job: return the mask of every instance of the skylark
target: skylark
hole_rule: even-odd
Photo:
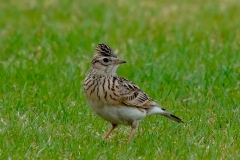
[[[176,122],[183,123],[181,119],[168,112],[153,100],[136,85],[132,82],[124,78],[120,77],[116,74],[117,69],[120,64],[126,63],[126,61],[119,59],[112,49],[108,45],[104,44],[98,44],[94,57],[91,63],[91,67],[89,71],[87,76],[84,81],[84,92],[88,102],[95,113],[99,116],[112,124],[112,128],[110,130],[102,139],[106,139],[115,128],[120,124],[127,125],[131,125],[131,131],[129,136],[128,141],[130,141],[139,121],[148,115],[158,114],[166,117]]]

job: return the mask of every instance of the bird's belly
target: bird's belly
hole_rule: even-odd
[[[91,108],[95,111],[97,115],[113,124],[119,124],[128,125],[132,125],[132,123],[139,120],[143,118],[147,115],[147,113],[145,109],[139,109],[134,107],[122,106],[112,107],[114,106],[102,106],[100,107],[95,105],[91,105]]]

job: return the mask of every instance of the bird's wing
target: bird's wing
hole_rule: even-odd
[[[155,114],[157,113],[162,115],[170,119],[180,123],[183,123],[183,121],[179,118],[168,112],[163,108],[161,107],[154,101],[136,85],[130,81],[126,79],[122,78],[119,79],[119,84],[120,88],[119,89],[121,97],[121,103],[125,103],[124,104],[132,107],[143,108],[148,110],[153,113],[149,113],[151,114]],[[154,107],[155,109],[155,110],[153,109]]]
[[[153,100],[136,85],[130,81],[126,79],[122,78],[119,79],[119,85],[120,87],[119,92],[120,90],[121,99],[122,103],[123,103],[129,106],[134,106],[142,108],[146,108],[146,109],[153,106],[158,105]]]

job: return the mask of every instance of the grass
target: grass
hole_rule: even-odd
[[[119,0],[115,2],[110,0],[84,1],[35,1],[18,0],[5,1],[1,0],[0,5],[0,127],[0,159],[142,159],[240,159],[240,141],[239,113],[240,105],[240,56],[239,51],[240,43],[239,17],[240,13],[238,0],[232,0],[192,1],[188,0],[178,1],[168,0],[132,1]],[[141,121],[131,143],[126,143],[130,128],[120,125],[107,141],[102,141],[101,137],[110,128],[110,124],[102,120],[93,113],[89,107],[83,94],[83,81],[88,71],[95,47],[100,41],[109,44],[113,49],[118,51],[118,56],[128,62],[119,68],[119,75],[129,79],[136,83],[153,98],[174,114],[184,119],[186,123],[182,124],[177,124],[162,117],[156,116],[148,117]]]

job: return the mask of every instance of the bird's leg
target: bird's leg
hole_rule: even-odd
[[[134,132],[137,127],[138,123],[136,120],[135,122],[133,122],[131,126],[131,130],[128,140],[128,142],[130,142]]]
[[[108,137],[111,133],[117,126],[117,124],[112,124],[112,127],[103,138],[104,141],[106,138],[108,138]]]

